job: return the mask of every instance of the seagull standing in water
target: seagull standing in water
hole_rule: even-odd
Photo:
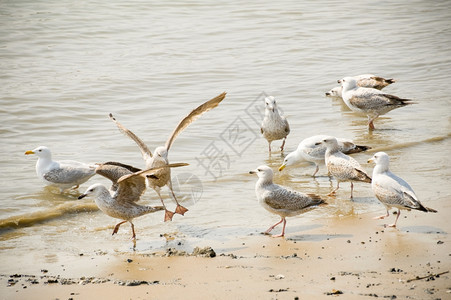
[[[361,181],[371,183],[371,179],[366,173],[358,162],[353,158],[341,152],[336,138],[331,136],[324,139],[321,143],[325,144],[327,148],[325,155],[325,163],[327,167],[329,172],[337,181],[337,187],[328,195],[333,195],[339,188],[340,181],[341,182],[351,181],[351,200],[353,197],[353,181]]]
[[[56,161],[52,160],[52,155],[50,149],[44,146],[40,146],[32,150],[26,151],[24,155],[31,155],[33,154],[38,156],[38,160],[36,164],[36,172],[39,178],[44,181],[46,185],[55,186],[59,188],[61,193],[66,189],[72,188],[77,189],[79,185],[85,182],[95,175],[95,170],[96,166],[83,163],[77,161],[69,160]]]
[[[269,228],[264,234],[268,234],[278,225],[283,222],[283,227],[281,235],[275,235],[272,237],[282,237],[285,235],[286,217],[296,216],[312,209],[321,204],[326,204],[318,195],[312,194],[306,194],[290,190],[282,186],[273,183],[273,172],[271,168],[267,166],[260,166],[255,170],[248,172],[251,174],[256,174],[259,178],[256,184],[255,189],[256,195],[259,202],[266,210],[281,217],[280,221]]]
[[[216,107],[225,97],[227,93],[223,93],[204,103],[195,109],[184,118],[181,120],[167,140],[164,146],[157,147],[153,154],[142,140],[132,132],[126,128],[114,118],[112,114],[110,114],[110,118],[117,126],[120,131],[132,139],[138,146],[141,151],[142,156],[146,164],[146,168],[154,168],[164,166],[168,164],[168,153],[176,137],[189,125],[204,113]],[[173,198],[177,204],[175,212],[182,215],[189,210],[188,209],[179,204],[172,187],[171,173],[169,168],[164,168],[155,172],[155,176],[147,178],[149,185],[157,192],[165,211],[165,221],[171,221],[174,214],[175,213],[168,210],[165,205],[161,195],[160,190],[163,186],[167,185],[171,192]]]
[[[359,87],[356,80],[350,76],[337,81],[342,84],[342,96],[345,103],[352,111],[359,113],[366,114],[368,118],[368,124],[370,131],[375,129],[373,121],[381,115],[385,114],[394,109],[415,103],[408,99],[403,99],[396,96],[387,94],[379,90],[372,88]]]
[[[397,208],[398,212],[394,223],[387,226],[392,227],[396,227],[396,224],[400,215],[400,209],[409,210],[413,209],[425,212],[437,212],[436,210],[423,206],[418,199],[418,198],[409,184],[401,178],[392,173],[389,169],[389,156],[384,152],[377,152],[372,158],[367,161],[370,162],[374,162],[376,165],[373,170],[372,189],[378,200],[385,206],[387,211],[386,215],[373,218],[376,219],[383,219],[389,216],[389,209],[393,207]]]
[[[315,177],[315,176],[319,170],[319,163],[324,163],[325,159],[326,145],[321,143],[328,136],[324,135],[316,135],[305,139],[301,141],[296,150],[288,154],[284,159],[283,164],[279,167],[279,171],[281,171],[286,167],[304,161],[315,163],[316,169],[312,176]],[[351,140],[341,138],[337,138],[339,149],[342,153],[349,154],[356,153],[368,150],[371,147],[354,144]]]
[[[261,125],[261,132],[264,138],[268,141],[269,145],[269,153],[271,153],[271,145],[272,141],[277,140],[283,139],[283,142],[281,146],[281,151],[283,151],[285,143],[287,136],[290,132],[290,128],[287,120],[284,116],[280,114],[275,98],[273,96],[269,96],[265,98],[265,115]]]
[[[113,187],[110,191],[103,185],[98,183],[90,186],[83,194],[78,197],[78,200],[90,195],[94,196],[96,205],[106,214],[114,218],[124,220],[115,226],[112,235],[116,234],[121,224],[128,222],[131,224],[132,232],[132,239],[136,241],[136,235],[132,221],[134,218],[161,210],[165,207],[157,207],[145,206],[137,204],[146,188],[146,179],[149,176],[155,176],[156,172],[162,169],[166,169],[172,167],[179,167],[189,165],[185,163],[168,164],[161,167],[147,169],[133,173],[130,169],[125,166],[115,163],[105,163],[98,166],[96,172],[101,175],[109,179],[113,182]]]

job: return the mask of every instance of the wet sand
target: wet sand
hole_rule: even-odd
[[[64,262],[48,262],[41,266],[27,261],[11,263],[9,273],[3,271],[0,278],[0,293],[2,299],[85,299],[99,297],[113,299],[246,299],[254,298],[273,299],[302,299],[339,297],[346,299],[382,298],[387,299],[449,299],[451,295],[451,273],[434,276],[451,270],[451,241],[447,232],[450,226],[445,213],[430,214],[415,211],[403,212],[398,223],[399,228],[384,228],[383,224],[394,220],[392,214],[389,220],[372,220],[379,212],[314,220],[314,224],[304,224],[301,217],[288,219],[286,239],[267,236],[257,233],[231,241],[199,246],[208,250],[209,245],[213,250],[202,254],[184,253],[182,244],[179,248],[167,248],[161,252],[140,252],[118,253],[103,251],[68,254]],[[449,201],[443,199],[433,202],[444,212],[450,209]],[[271,224],[262,224],[263,231]]]

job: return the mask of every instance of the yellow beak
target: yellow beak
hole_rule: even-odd
[[[284,164],[280,166],[278,170],[281,171],[287,166]]]
[[[28,151],[27,152],[26,150],[25,155],[35,154],[36,153],[30,150]]]
[[[370,160],[369,158],[367,162],[369,163],[374,162],[373,158],[370,158]]]

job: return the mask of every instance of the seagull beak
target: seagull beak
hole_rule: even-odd
[[[78,199],[79,200],[80,200],[87,196],[87,194],[83,194],[79,196]]]
[[[27,151],[26,150],[25,155],[35,154],[36,153],[31,150]]]
[[[369,163],[374,162],[374,158],[370,158],[370,160],[369,158],[367,162]]]
[[[279,170],[278,168],[279,172],[283,170],[286,166],[286,164],[282,164],[279,168]]]
[[[256,174],[257,173],[254,169],[253,171],[249,171],[249,174]]]
[[[338,82],[336,83],[340,83],[341,85],[342,81],[341,79],[336,81]]]

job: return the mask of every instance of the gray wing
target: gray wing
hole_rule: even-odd
[[[176,127],[166,142],[165,146],[167,150],[169,150],[176,137],[187,127],[204,113],[218,106],[221,101],[225,98],[226,94],[225,92],[204,103],[195,109],[184,118],[180,122]]]
[[[282,116],[282,120],[285,126],[284,130],[285,130],[286,135],[288,135],[290,132],[290,127],[288,122],[286,118],[287,117]]]
[[[86,179],[86,180],[96,174],[95,173],[94,168],[74,166],[65,165],[60,167],[61,168],[54,169],[44,174],[43,178],[50,182],[61,184],[68,184],[75,183],[81,180]]]
[[[392,109],[413,103],[411,99],[403,99],[396,96],[382,93],[381,94],[378,90],[361,88],[356,91],[352,96],[349,101],[352,105],[360,109],[365,110],[378,110],[385,107],[391,107]]]
[[[117,180],[118,187],[115,198],[119,201],[128,202],[137,202],[146,189],[146,176],[164,168],[180,167],[190,165],[186,163],[173,163],[164,166],[153,168],[148,169],[129,174],[124,175]]]
[[[284,210],[297,211],[305,209],[309,207],[318,205],[325,202],[318,196],[311,194],[305,194],[290,190],[280,187],[281,188],[267,192],[264,196],[264,200],[266,204],[274,209],[280,210]]]
[[[110,113],[109,115],[110,119],[114,122],[120,131],[132,139],[138,146],[142,154],[144,161],[146,161],[152,157],[152,153],[144,142],[130,130],[126,128],[114,118],[112,114]]]
[[[399,206],[414,209],[425,210],[421,208],[423,207],[417,198],[415,194],[408,184],[402,179],[391,173],[390,176],[386,174],[381,174],[377,175],[377,178],[373,188],[373,191],[378,199],[382,202],[388,205]]]
[[[357,161],[351,157],[346,155],[342,153],[338,153],[330,156],[327,162],[327,166],[330,173],[334,176],[338,178],[350,180],[355,180],[367,182],[371,182],[371,179],[366,173]]]

